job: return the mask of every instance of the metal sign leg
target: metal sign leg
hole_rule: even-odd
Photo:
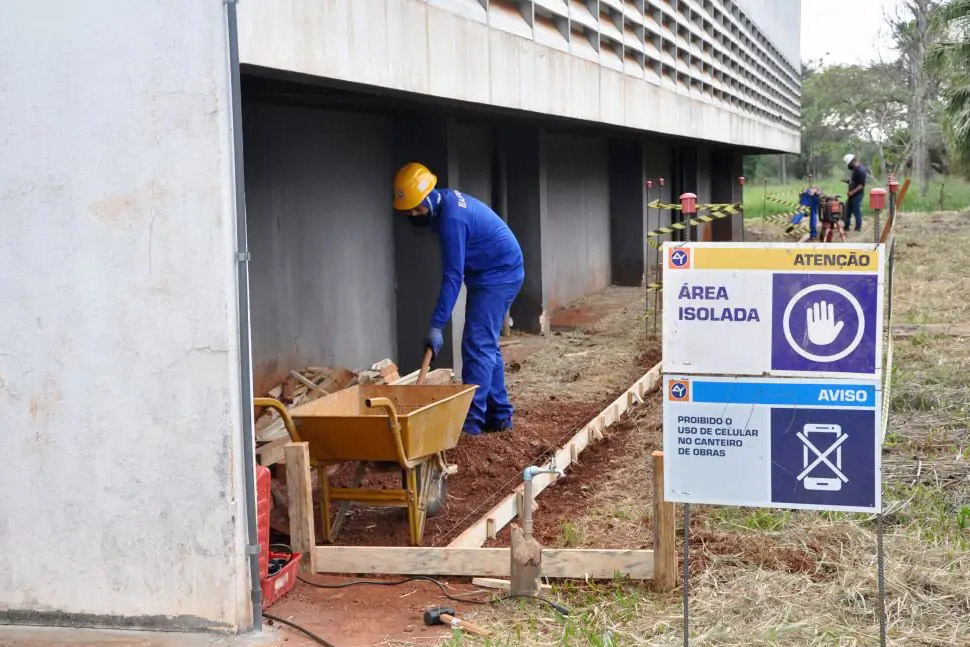
[[[684,554],[683,567],[683,643],[684,647],[689,647],[689,518],[690,514],[689,509],[689,504],[685,503],[683,507],[684,528],[683,537],[683,550]]]
[[[879,602],[878,606],[879,614],[880,638],[880,647],[886,647],[886,627],[885,586],[884,555],[883,539],[884,523],[883,515],[880,513],[877,517],[877,562],[878,592]]]

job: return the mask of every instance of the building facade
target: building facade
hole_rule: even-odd
[[[253,625],[247,550],[251,476],[251,401],[293,368],[333,363],[359,368],[392,356],[405,371],[415,367],[440,277],[436,242],[391,211],[391,178],[402,163],[421,160],[441,181],[488,202],[508,222],[525,252],[526,282],[511,312],[514,329],[542,333],[553,309],[612,284],[639,285],[655,260],[644,234],[672,217],[645,204],[692,190],[702,202],[740,202],[741,155],[799,150],[799,0],[243,0],[181,0],[144,7],[100,0],[58,6],[64,21],[49,21],[50,4],[0,0],[1,123],[9,124],[0,156],[0,216],[9,233],[0,243],[0,453],[6,460],[0,475],[0,622],[239,630]],[[691,233],[703,239],[730,240],[740,223],[726,218]],[[456,363],[463,317],[461,302],[453,315],[446,363]]]

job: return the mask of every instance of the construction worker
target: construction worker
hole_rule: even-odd
[[[854,154],[849,153],[843,157],[843,161],[852,174],[848,182],[848,191],[845,212],[843,216],[843,226],[848,232],[853,214],[855,215],[855,231],[860,231],[862,224],[862,203],[868,171],[858,160]]]
[[[506,388],[503,357],[498,343],[504,318],[524,281],[523,255],[516,238],[502,219],[488,206],[475,198],[453,189],[436,188],[437,177],[421,163],[410,163],[399,169],[394,181],[394,209],[407,214],[412,225],[430,228],[439,238],[442,267],[442,281],[437,302],[424,343],[437,356],[444,344],[442,330],[450,318],[463,282],[467,289],[464,329],[462,339],[462,377],[464,383],[478,385],[463,428],[469,435],[477,435],[485,431],[511,431],[513,410]]]

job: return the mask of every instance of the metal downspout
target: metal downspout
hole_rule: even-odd
[[[253,626],[256,631],[262,631],[262,601],[258,555],[259,550],[257,524],[255,481],[255,464],[250,323],[250,299],[248,265],[249,260],[243,149],[241,88],[237,17],[237,0],[226,0],[229,48],[231,103],[231,125],[233,136],[236,226],[237,307],[238,311],[240,366],[241,443],[243,450],[247,536],[246,550],[250,571]]]

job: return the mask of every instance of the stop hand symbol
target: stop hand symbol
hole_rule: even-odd
[[[823,300],[807,307],[806,311],[807,329],[808,338],[813,344],[821,346],[831,344],[838,336],[844,326],[844,321],[835,322],[834,305]]]

